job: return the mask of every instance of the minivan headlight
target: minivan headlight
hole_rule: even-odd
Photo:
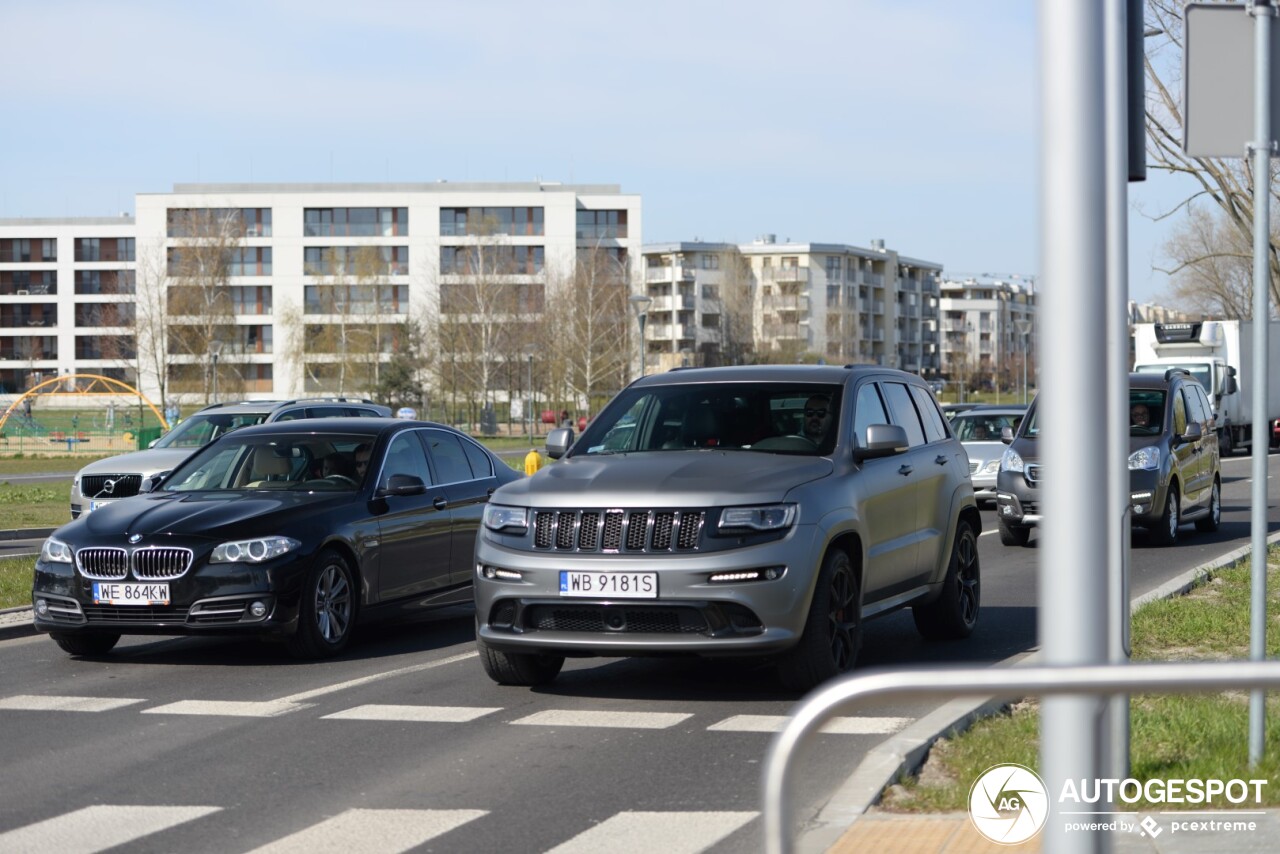
[[[40,560],[46,562],[73,563],[73,550],[68,544],[50,537],[45,540],[42,546],[40,554]]]
[[[759,506],[726,508],[722,511],[718,525],[719,530],[746,529],[762,531],[772,531],[785,529],[793,524],[795,517],[795,504],[777,504]]]
[[[1146,470],[1151,471],[1158,470],[1160,465],[1160,449],[1155,446],[1148,446],[1132,453],[1128,459],[1128,470]]]
[[[1000,462],[1000,471],[1020,472],[1024,472],[1024,463],[1020,455],[1011,448],[1007,448],[1002,455]]]
[[[523,532],[528,529],[528,515],[527,508],[498,505],[489,503],[485,505],[483,516],[483,522],[486,528],[496,531],[501,531],[505,530]]]
[[[260,563],[276,558],[297,548],[301,545],[300,541],[285,536],[271,536],[246,540],[225,542],[217,546],[211,554],[210,563]]]

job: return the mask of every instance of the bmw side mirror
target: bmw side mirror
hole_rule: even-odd
[[[875,458],[891,456],[905,452],[908,448],[909,444],[905,429],[898,425],[874,424],[867,427],[863,443],[854,450],[854,458],[858,461]]]
[[[405,496],[420,495],[426,493],[426,486],[422,479],[414,475],[392,474],[388,479],[387,486],[378,490],[378,496]]]
[[[1014,437],[1013,428],[1006,426],[1001,429],[1001,441],[1005,444],[1012,444]]]
[[[571,428],[556,428],[548,432],[546,443],[547,456],[552,459],[561,459],[573,443],[573,432]]]

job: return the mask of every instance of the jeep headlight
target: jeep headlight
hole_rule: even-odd
[[[71,548],[68,544],[50,537],[45,540],[42,546],[40,554],[40,560],[46,562],[73,563],[73,553]]]
[[[261,563],[283,555],[301,546],[300,541],[283,536],[266,537],[226,542],[219,545],[214,549],[210,558],[210,563]]]
[[[1020,455],[1011,448],[1007,448],[1002,455],[999,466],[1000,471],[1020,472],[1024,472],[1024,463]]]
[[[762,531],[775,531],[790,527],[795,519],[795,504],[777,504],[758,506],[725,508],[721,513],[718,525],[719,530],[748,529]]]
[[[528,508],[499,505],[490,503],[485,505],[483,516],[483,523],[486,528],[495,531],[509,530],[515,532],[525,532],[528,527]]]
[[[1132,453],[1128,459],[1128,470],[1146,470],[1151,471],[1158,470],[1160,465],[1160,449],[1155,446],[1148,446]]]

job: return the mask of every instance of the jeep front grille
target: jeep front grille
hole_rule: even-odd
[[[542,550],[593,552],[653,553],[697,550],[705,513],[700,510],[610,510],[576,510],[536,511],[534,515],[534,548]]]

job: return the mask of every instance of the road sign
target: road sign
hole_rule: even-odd
[[[1185,22],[1186,37],[1183,58],[1183,149],[1190,157],[1246,157],[1246,145],[1255,141],[1254,117],[1255,99],[1255,22],[1244,4],[1191,3],[1186,7]],[[1280,114],[1280,43],[1280,27],[1272,27],[1270,32],[1271,56],[1271,142],[1277,139],[1276,127]]]

